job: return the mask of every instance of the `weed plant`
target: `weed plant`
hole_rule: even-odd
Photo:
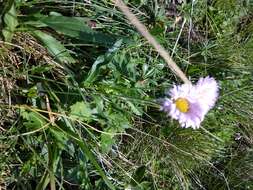
[[[240,190],[253,189],[252,177],[253,173],[253,85],[252,81],[253,43],[253,3],[249,0],[197,0],[193,1],[145,0],[131,0],[125,1],[133,12],[149,30],[158,42],[162,44],[193,83],[203,76],[212,76],[219,82],[220,94],[216,107],[211,110],[198,130],[180,128],[179,124],[160,111],[159,100],[165,97],[165,92],[175,84],[181,84],[180,80],[170,71],[165,62],[158,54],[143,38],[114,5],[113,1],[105,0],[62,1],[43,0],[0,0],[0,31],[0,189],[41,190],[47,189],[56,190],[70,189],[97,190],[117,189],[134,190],[227,189]]]

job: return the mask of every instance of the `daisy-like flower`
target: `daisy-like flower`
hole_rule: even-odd
[[[194,129],[200,128],[200,125],[208,111],[214,106],[218,96],[218,85],[214,78],[208,76],[204,78],[200,78],[195,85],[189,84],[185,84],[177,86],[176,85],[171,89],[169,90],[168,94],[170,97],[170,99],[166,98],[163,102],[162,108],[161,109],[166,112],[174,119],[178,120],[181,126],[185,128],[191,127]]]

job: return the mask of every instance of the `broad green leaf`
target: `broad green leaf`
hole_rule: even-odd
[[[53,56],[59,61],[63,63],[75,63],[75,62],[74,58],[70,55],[68,51],[60,42],[50,35],[38,30],[33,31],[31,33],[43,43],[51,55]]]
[[[21,109],[20,113],[23,118],[23,119],[27,120],[24,123],[24,124],[29,130],[32,129],[38,129],[43,127],[48,123],[40,116],[41,115],[35,112],[29,112],[23,109]]]
[[[70,117],[74,119],[79,119],[77,120],[85,121],[90,120],[92,116],[93,110],[91,109],[89,104],[85,102],[78,102],[76,103],[70,107],[71,111],[70,112]]]
[[[16,28],[18,26],[17,15],[14,3],[13,3],[10,9],[4,16],[4,22],[6,26],[2,31],[3,35],[5,39],[5,41],[10,42],[11,42],[12,39]]]
[[[115,112],[111,113],[105,112],[104,115],[106,119],[107,117],[106,125],[107,123],[107,128],[105,128],[102,130],[106,133],[102,133],[100,137],[101,137],[100,144],[101,142],[101,149],[103,153],[108,153],[111,149],[113,144],[115,144],[116,137],[115,134],[118,133],[123,133],[126,129],[131,127],[131,126],[128,119],[125,115],[126,114],[118,113]]]
[[[4,19],[5,24],[8,26],[11,31],[14,31],[17,26],[18,26],[17,15],[15,7],[15,5],[13,4],[8,12],[5,14]]]
[[[2,32],[3,35],[6,42],[11,42],[12,38],[13,38],[13,34],[15,34],[7,27],[3,29]]]
[[[112,134],[102,133],[101,135],[101,139],[100,144],[101,142],[101,148],[102,152],[107,153],[111,150],[112,146],[115,142],[114,136],[112,132]]]
[[[44,23],[40,21],[36,21],[30,20],[26,22],[23,23],[26,25],[30,25],[34,27],[40,28],[45,27],[46,27],[48,26]]]
[[[74,17],[56,16],[52,15],[52,16],[45,17],[40,20],[40,21],[44,23],[59,33],[63,34],[82,41],[83,42],[97,44],[105,46],[111,46],[115,42],[115,38],[111,36],[93,30],[89,27],[87,25],[85,22],[86,20],[83,18],[78,17]]]
[[[63,149],[67,148],[67,143],[68,139],[66,135],[63,132],[52,127],[50,129],[51,134],[53,135],[55,139],[54,140],[55,144],[57,144],[57,147],[61,148],[59,149]]]
[[[127,103],[130,107],[132,112],[137,115],[140,116],[142,115],[142,110],[141,110],[130,101],[127,101]]]
[[[31,87],[28,91],[27,96],[30,98],[35,98],[39,95],[38,94],[37,86],[35,86]]]
[[[119,113],[114,113],[116,112],[107,114],[108,124],[111,128],[114,128],[113,132],[124,132],[124,130],[131,127],[131,126],[128,119],[125,114]]]

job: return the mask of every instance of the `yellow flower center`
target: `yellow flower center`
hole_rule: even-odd
[[[187,99],[183,98],[179,98],[175,100],[175,104],[177,109],[181,112],[185,113],[188,112],[189,108],[189,103]]]

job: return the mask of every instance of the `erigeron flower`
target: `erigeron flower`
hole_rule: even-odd
[[[163,102],[162,108],[161,109],[166,112],[174,119],[178,120],[181,126],[186,128],[191,127],[194,129],[200,128],[200,125],[208,111],[214,106],[218,96],[218,85],[214,78],[208,76],[204,78],[200,78],[196,84],[196,85],[189,84],[185,84],[176,86],[169,90],[168,94],[170,97],[170,99],[166,98]]]

